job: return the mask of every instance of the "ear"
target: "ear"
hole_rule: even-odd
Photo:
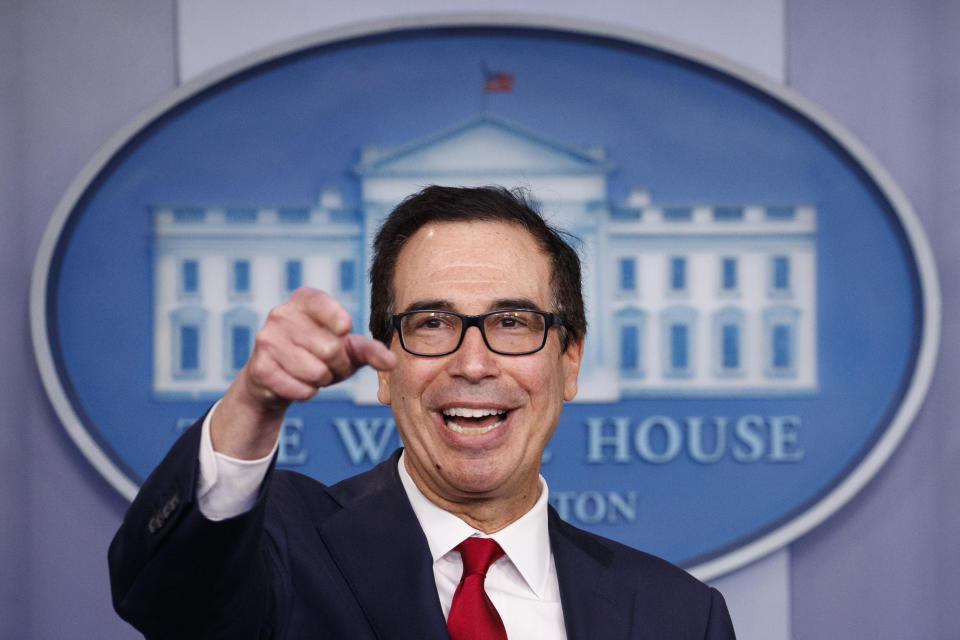
[[[378,401],[385,405],[390,405],[391,403],[390,385],[389,381],[390,371],[377,371],[378,381],[378,390],[377,395]]]
[[[564,399],[569,402],[576,396],[578,389],[578,375],[583,353],[584,342],[582,338],[578,340],[570,340],[565,351],[561,355],[562,366],[564,371]]]

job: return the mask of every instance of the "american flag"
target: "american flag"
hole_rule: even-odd
[[[488,93],[499,92],[509,92],[513,91],[514,85],[514,78],[513,74],[501,72],[492,72],[484,71],[484,91]]]

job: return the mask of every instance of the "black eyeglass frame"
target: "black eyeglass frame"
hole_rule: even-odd
[[[456,352],[461,346],[467,330],[471,327],[476,326],[480,332],[485,345],[491,352],[501,355],[512,356],[520,356],[533,354],[544,348],[550,328],[554,326],[563,326],[563,321],[557,314],[533,309],[517,308],[499,309],[479,315],[469,315],[447,310],[433,309],[420,309],[391,315],[391,328],[396,330],[402,348],[410,354],[423,357],[442,357]],[[401,324],[404,317],[422,313],[438,313],[458,317],[461,321],[461,334],[456,344],[451,350],[439,354],[417,352],[410,349],[405,345]],[[537,348],[517,353],[499,351],[490,345],[485,332],[484,321],[487,317],[510,312],[521,312],[537,314],[544,319],[543,339]]]

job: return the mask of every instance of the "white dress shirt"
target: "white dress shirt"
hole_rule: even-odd
[[[462,560],[455,547],[469,536],[492,537],[506,553],[489,568],[485,583],[485,590],[502,618],[509,638],[562,640],[566,638],[556,570],[550,546],[547,518],[548,486],[540,476],[540,496],[532,509],[502,530],[488,536],[428,500],[419,490],[407,472],[402,454],[398,466],[401,482],[426,537],[433,561],[433,568],[439,600],[445,619],[449,613],[453,596],[462,574]],[[255,504],[257,491],[269,468],[273,453],[261,459],[249,461],[231,458],[213,450],[210,429],[211,409],[202,426],[197,492],[198,506],[202,514],[210,520],[222,520],[247,512]]]
[[[219,402],[207,414],[202,426],[196,493],[199,510],[207,519],[215,521],[224,520],[249,511],[255,503],[258,490],[269,469],[271,461],[279,445],[279,437],[269,455],[257,460],[241,460],[214,451],[210,431],[211,418]]]
[[[403,453],[398,464],[400,477],[415,514],[426,536],[432,559],[435,580],[444,617],[448,617],[453,596],[462,574],[462,559],[455,547],[466,538],[473,536],[493,538],[506,553],[489,568],[485,582],[485,590],[501,617],[509,638],[528,639],[566,639],[558,581],[550,544],[547,520],[548,489],[545,480],[540,476],[540,495],[534,507],[520,518],[503,529],[488,536],[428,500],[418,489],[405,468]]]

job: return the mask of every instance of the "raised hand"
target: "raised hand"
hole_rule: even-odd
[[[255,338],[253,351],[247,363],[240,371],[211,417],[211,434],[215,450],[236,458],[253,459],[265,456],[274,446],[286,410],[292,402],[309,400],[321,388],[348,378],[361,366],[369,365],[379,370],[389,370],[397,363],[394,354],[380,342],[351,332],[352,321],[348,312],[334,298],[323,291],[303,287],[296,290],[287,301],[272,310]]]

